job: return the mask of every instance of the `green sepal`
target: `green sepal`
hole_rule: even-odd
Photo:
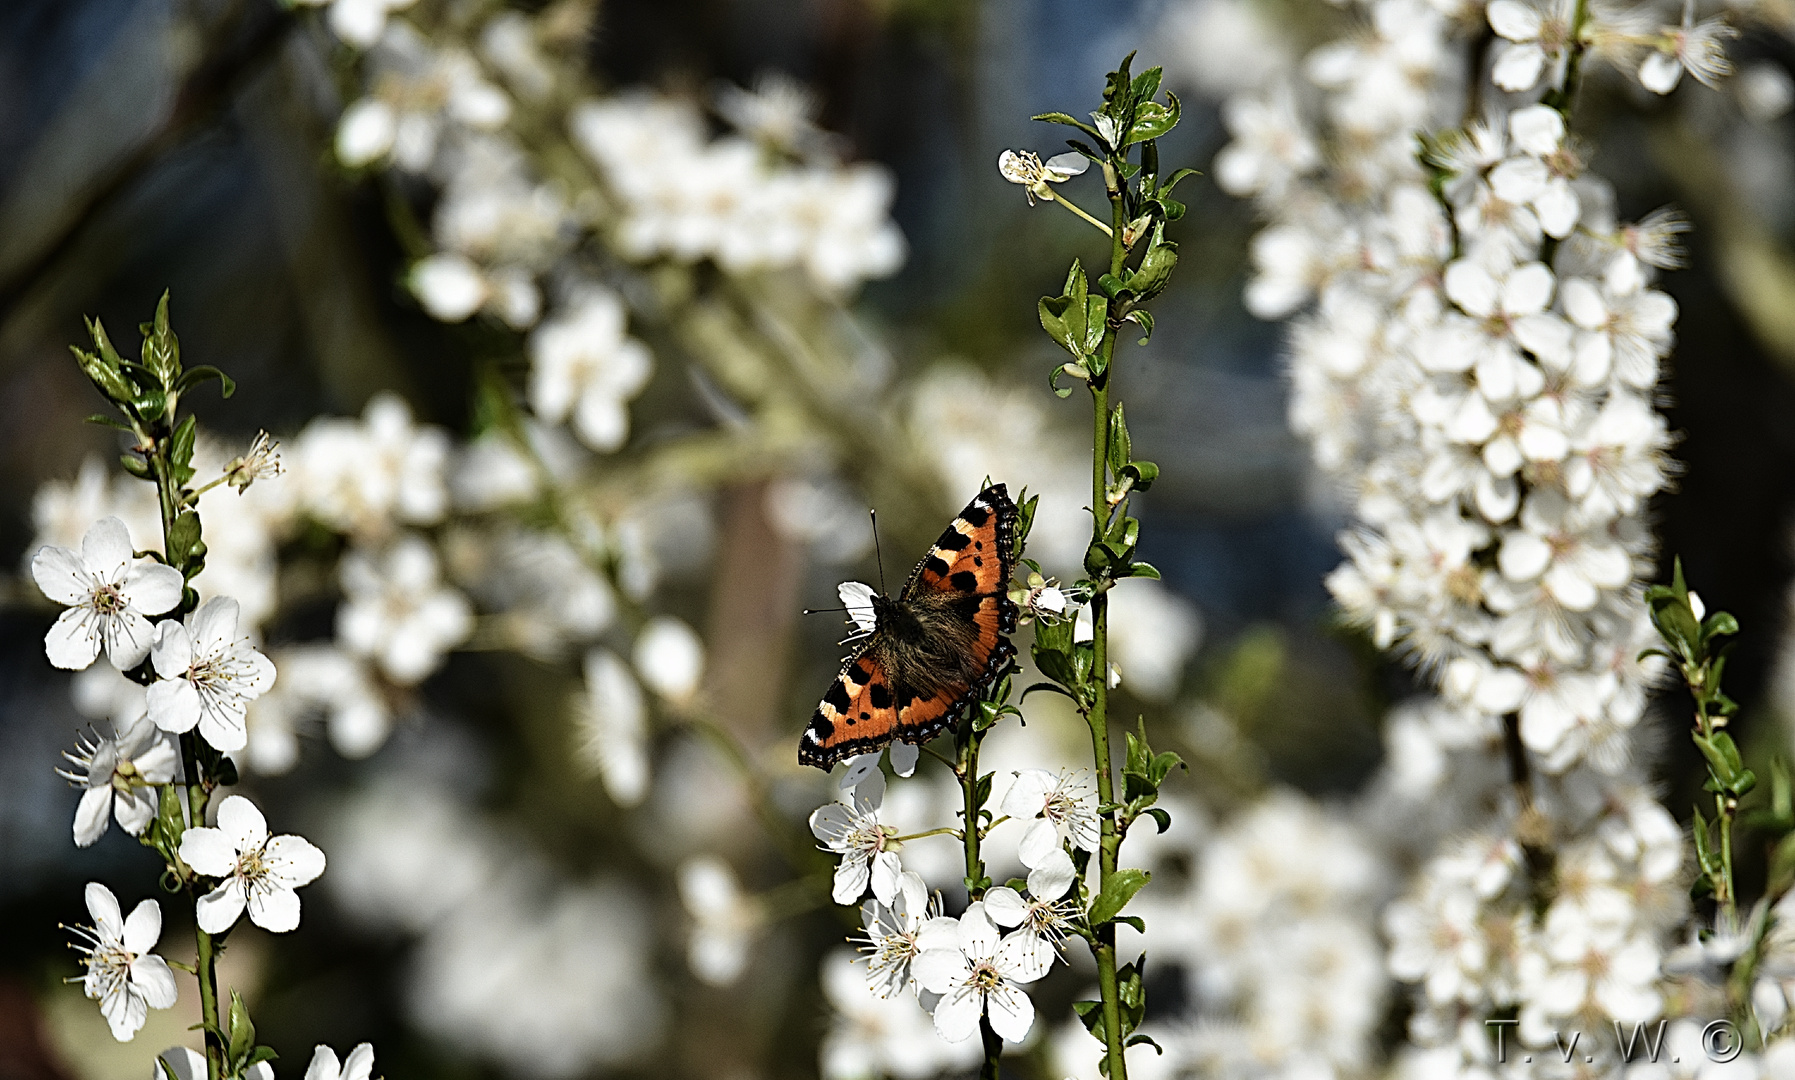
[[[256,1032],[247,1008],[239,993],[233,989],[228,1014],[229,1033],[228,1038],[228,1056],[234,1067],[233,1072],[240,1072],[244,1062],[254,1049]]]

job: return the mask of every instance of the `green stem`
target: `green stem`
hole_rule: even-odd
[[[1062,195],[1049,191],[1045,193],[1051,201],[1058,203],[1086,222],[1097,228],[1113,239],[1116,235],[1116,230],[1100,221]]]
[[[212,935],[196,927],[196,952],[195,973],[200,993],[208,1080],[222,1080],[225,1063],[218,1004],[217,956],[223,949]],[[180,509],[177,487],[173,479],[168,437],[159,431],[152,435],[138,425],[139,444],[145,447],[158,491],[165,558],[171,558],[173,525]],[[188,827],[202,827],[210,789],[201,773],[197,734],[190,731],[179,735],[183,766],[184,805]],[[169,564],[186,576],[186,559],[183,555],[178,564],[171,559]],[[170,431],[174,427],[173,399],[164,423]]]
[[[1091,599],[1094,693],[1087,716],[1092,738],[1093,768],[1101,807],[1114,803],[1107,715],[1109,681],[1107,580],[1098,580]],[[1110,435],[1110,385],[1116,333],[1114,326],[1107,328],[1102,345],[1104,370],[1090,382],[1093,406],[1092,506],[1094,542],[1102,542],[1111,515],[1107,503],[1107,460]],[[1108,1080],[1126,1080],[1114,922],[1095,927],[1092,947],[1097,967],[1104,1023]],[[1116,872],[1121,838],[1113,812],[1100,815],[1099,886]],[[1126,216],[1119,182],[1110,189],[1113,222],[1110,274],[1120,274],[1126,254],[1120,238]]]
[[[966,872],[965,879],[970,901],[981,900],[985,892],[986,874],[981,852],[980,806],[978,795],[979,778],[978,761],[982,733],[973,728],[979,711],[974,707],[965,719],[960,740],[960,761],[955,770],[963,791],[963,840]],[[1003,1041],[990,1026],[988,1017],[980,1016],[980,1030],[984,1056],[980,1071],[980,1080],[998,1080]]]

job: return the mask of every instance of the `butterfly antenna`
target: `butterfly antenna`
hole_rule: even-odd
[[[802,609],[801,613],[805,615],[820,613],[829,613],[833,612],[840,613],[845,613],[850,611],[851,609],[844,607],[820,609]]]
[[[886,585],[883,571],[882,558],[878,536],[876,521],[876,509],[869,509],[869,517],[871,521],[872,532],[875,545],[875,551],[880,577],[880,591],[882,595],[887,593]]]

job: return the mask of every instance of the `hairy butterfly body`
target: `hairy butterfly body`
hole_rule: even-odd
[[[850,656],[824,696],[800,740],[799,762],[826,770],[844,757],[870,752],[896,740],[921,745],[957,721],[972,698],[999,676],[1017,652],[1005,635],[1016,630],[1018,611],[1006,594],[1013,564],[1017,510],[1003,484],[994,484],[976,496],[950,524],[916,568],[896,598],[873,594],[874,627],[862,647]]]

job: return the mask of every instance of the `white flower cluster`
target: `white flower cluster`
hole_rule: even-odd
[[[1668,937],[1688,912],[1679,894],[1685,841],[1673,820],[1636,782],[1632,738],[1661,665],[1638,658],[1656,639],[1638,596],[1654,550],[1644,504],[1665,485],[1667,428],[1651,397],[1673,338],[1676,303],[1652,286],[1657,271],[1677,266],[1681,218],[1662,211],[1632,225],[1615,220],[1613,189],[1585,168],[1584,150],[1569,136],[1562,88],[1587,54],[1637,72],[1649,89],[1670,90],[1661,56],[1707,80],[1725,67],[1708,50],[1723,23],[1661,28],[1655,9],[1494,0],[1487,5],[1360,0],[1368,32],[1324,45],[1239,92],[1224,109],[1234,140],[1216,160],[1218,182],[1257,203],[1269,224],[1255,239],[1247,306],[1262,318],[1296,317],[1289,336],[1290,420],[1347,497],[1357,524],[1341,539],[1349,560],[1327,580],[1336,600],[1384,648],[1405,648],[1437,682],[1441,698],[1399,709],[1389,728],[1383,813],[1408,813],[1400,843],[1424,859],[1407,896],[1386,912],[1392,974],[1419,987],[1406,1065],[1437,1076],[1493,1061],[1484,1019],[1514,1009],[1525,1046],[1549,1045],[1554,1026],[1655,1021],[1667,1006],[1658,976]],[[1468,93],[1483,115],[1458,129]],[[1491,40],[1488,68],[1472,43]]]
[[[1153,1074],[1231,1077],[1362,1076],[1377,1057],[1376,1032],[1385,1015],[1389,986],[1374,923],[1388,871],[1364,830],[1349,818],[1289,791],[1272,791],[1212,833],[1205,830],[1197,807],[1173,805],[1171,830],[1137,854],[1155,872],[1153,887],[1130,907],[1147,921],[1146,949],[1154,965],[1181,971],[1191,1009],[1186,1023],[1157,1022],[1148,1029],[1167,1053],[1141,1066]],[[1090,1040],[1079,1030],[1067,1040],[1082,1051]],[[1062,1065],[1094,1071],[1074,1053]]]
[[[633,1061],[655,1041],[666,1011],[649,973],[651,941],[648,912],[633,890],[616,883],[566,881],[550,870],[524,843],[494,827],[425,775],[401,772],[341,805],[332,828],[334,896],[356,922],[369,929],[417,937],[405,1002],[419,1028],[450,1047],[493,1057],[520,1075],[555,1080]]]
[[[897,271],[907,252],[902,235],[888,216],[894,192],[893,180],[884,168],[867,164],[841,165],[822,152],[791,164],[768,139],[755,140],[765,129],[750,118],[765,110],[748,109],[742,134],[709,140],[703,116],[689,103],[663,98],[627,96],[583,105],[572,115],[572,132],[581,149],[599,167],[624,209],[614,228],[618,251],[638,261],[666,257],[685,262],[708,259],[732,274],[798,267],[825,291],[844,291]]]
[[[1017,774],[1001,805],[1006,818],[1027,823],[1018,852],[1028,873],[1026,894],[1006,886],[990,888],[957,918],[942,916],[922,876],[903,868],[897,831],[880,820],[887,784],[876,753],[851,759],[841,787],[852,791],[851,802],[830,802],[814,811],[809,824],[825,850],[841,855],[834,877],[833,900],[851,906],[871,892],[862,907],[868,983],[879,998],[888,999],[908,990],[933,1018],[935,1033],[952,1045],[971,1040],[983,1017],[1006,1042],[1021,1043],[1034,1024],[1034,1007],[1024,987],[1046,976],[1079,913],[1070,892],[1077,878],[1069,847],[1095,851],[1099,827],[1095,789],[1075,775],[1029,770]],[[875,1007],[841,990],[842,1028],[825,1049],[825,1063],[849,1075],[847,1062],[883,1061],[893,1068],[913,1068],[869,1032],[849,1033],[887,1014],[909,1015],[908,1009]],[[906,774],[917,763],[914,747],[901,754],[893,744],[893,765]],[[953,1053],[920,1058],[942,1066],[958,1059]]]

